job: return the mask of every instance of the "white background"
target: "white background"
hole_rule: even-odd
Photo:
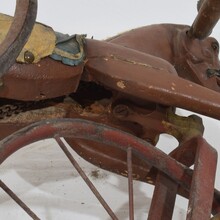
[[[41,219],[60,219],[64,220],[71,219],[109,219],[108,214],[104,211],[73,169],[59,148],[55,146],[54,141],[43,141],[26,148],[19,151],[7,160],[1,167],[0,174],[2,179],[27,203],[31,206]],[[82,0],[78,1],[72,0],[39,0],[38,14],[37,19],[39,21],[53,27],[55,31],[72,34],[86,34],[90,37],[101,40],[119,33],[133,28],[156,23],[167,23],[192,24],[197,13],[196,8],[197,0],[156,0],[152,1],[144,0]],[[127,219],[128,213],[127,208],[128,202],[126,190],[127,190],[127,184],[126,179],[108,173],[89,165],[80,159],[87,173],[98,187],[103,196],[107,196],[106,200],[110,202],[113,209],[120,219]],[[135,182],[136,219],[146,219],[153,187]],[[0,190],[0,220],[23,220],[30,218],[21,210]],[[205,137],[210,144],[220,152],[220,137],[219,133],[220,123],[216,120],[204,117],[205,131]],[[173,219],[184,219],[187,204],[185,199],[178,198]],[[1,0],[0,11],[12,15],[16,1],[10,0]],[[170,151],[170,146],[173,147],[177,144],[169,137],[163,137],[160,141],[160,145],[164,149]],[[220,41],[220,26],[217,25],[212,35]],[[216,187],[220,189],[220,169],[217,170]],[[191,113],[186,111],[180,111],[182,115],[187,115]],[[93,177],[94,172],[98,173],[98,178]]]

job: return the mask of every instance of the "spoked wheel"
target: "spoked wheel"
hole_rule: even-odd
[[[54,138],[69,160],[74,167],[90,189],[94,194],[104,208],[112,219],[118,219],[116,215],[109,205],[98,191],[86,173],[82,169],[77,161],[65,145],[65,142],[59,137],[67,137],[71,138],[74,137],[77,141],[77,138],[83,139],[92,140],[96,142],[106,144],[106,142],[109,146],[120,147],[125,151],[127,155],[127,165],[129,203],[129,219],[134,219],[133,185],[132,166],[132,147],[129,146],[129,140],[125,139],[127,134],[117,130],[96,123],[83,120],[63,119],[53,120],[40,122],[25,128],[6,138],[1,141],[0,146],[0,159],[1,163],[6,160],[9,156],[19,149],[31,143],[44,139],[50,138]],[[40,219],[30,208],[22,201],[18,197],[1,179],[0,182],[0,186],[20,207],[24,209],[29,216],[33,219]]]
[[[194,175],[190,169],[164,153],[150,145],[150,144],[136,137],[116,129],[97,123],[80,119],[53,119],[39,122],[26,127],[2,140],[0,143],[0,163],[2,163],[12,154],[19,149],[31,143],[48,138],[54,138],[67,157],[107,212],[112,219],[119,219],[110,206],[101,195],[69,151],[60,137],[88,140],[121,149],[126,152],[127,158],[127,166],[129,205],[129,219],[134,219],[134,213],[133,168],[133,164],[132,160],[133,156],[138,157],[158,170],[156,181],[151,175],[151,180],[155,185],[155,190],[148,219],[171,219],[177,192],[187,197],[193,197],[189,205],[191,217],[187,219],[209,219],[212,208],[214,185],[213,177],[216,164],[216,155],[202,139],[198,138],[197,141],[201,147],[198,147],[197,153],[203,157],[208,155],[213,159],[212,168],[207,172],[201,176],[200,158],[197,154],[196,160],[198,160],[197,171]],[[0,184],[1,188],[16,202],[34,219],[39,219],[39,217],[13,193],[1,179]],[[210,179],[210,187],[201,181],[199,186],[196,189],[197,182],[203,179],[204,177]],[[206,200],[202,210],[197,205],[201,206],[202,200]],[[194,191],[189,191],[191,187]],[[200,218],[201,216],[205,216],[205,218]],[[203,192],[206,188],[206,193]],[[148,173],[145,174],[147,178]]]

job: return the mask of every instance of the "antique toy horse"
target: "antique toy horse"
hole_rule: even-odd
[[[204,31],[198,36],[201,30],[200,24],[193,24],[192,27],[184,25],[168,24],[151,25],[132,30],[103,41],[88,39],[83,35],[66,35],[53,31],[50,27],[40,24],[36,24],[28,41],[18,56],[17,61],[2,78],[2,84],[0,90],[0,137],[4,138],[20,128],[41,120],[51,118],[78,118],[87,119],[114,127],[134,135],[147,141],[155,146],[161,133],[168,133],[176,137],[180,145],[194,137],[203,133],[203,126],[200,118],[194,115],[189,117],[180,117],[175,114],[175,106],[218,119],[220,118],[220,65],[218,57],[219,47],[217,40],[211,37],[207,37],[219,18],[220,6],[215,0],[215,7],[209,7],[207,1],[202,4],[197,20],[204,21],[201,17],[207,11],[211,14],[217,8],[218,14],[202,27]],[[66,138],[67,142],[84,158],[92,163],[110,171],[123,175],[126,169],[124,152],[117,149],[110,149],[104,145],[84,140],[76,140],[72,138]],[[144,162],[134,158],[134,174],[137,180],[149,182],[146,177],[151,167]],[[12,21],[11,17],[4,15],[0,15],[0,38],[4,39]],[[13,152],[2,152],[0,157],[2,161]]]

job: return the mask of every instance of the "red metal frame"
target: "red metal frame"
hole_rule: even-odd
[[[27,145],[36,141],[48,138],[54,138],[58,143],[79,173],[87,183],[106,210],[113,219],[117,219],[113,212],[108,206],[98,192],[79,168],[59,137],[71,137],[90,140],[121,148],[127,152],[128,178],[130,205],[130,219],[134,219],[132,177],[132,154],[138,155],[141,159],[145,160],[155,168],[152,178],[156,175],[155,188],[151,206],[148,219],[172,219],[172,215],[175,203],[177,193],[181,194],[189,198],[189,205],[187,213],[187,220],[205,220],[210,219],[211,213],[215,213],[220,206],[220,202],[213,200],[213,196],[218,192],[214,190],[214,184],[217,161],[217,152],[201,137],[197,137],[189,141],[176,149],[171,155],[167,155],[143,140],[119,130],[111,128],[107,126],[93,122],[80,119],[58,119],[54,120],[48,120],[39,122],[22,129],[6,138],[0,142],[0,161],[1,163],[9,156],[17,150]],[[175,160],[184,161],[188,165],[194,164],[194,171],[187,166]],[[192,152],[197,152],[191,155],[191,157],[187,156]],[[177,157],[176,160],[170,156]],[[182,154],[178,157],[180,151]]]

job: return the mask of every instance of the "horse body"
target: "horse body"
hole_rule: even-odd
[[[190,27],[186,25],[168,24],[159,24],[157,25],[152,25],[139,28],[126,32],[122,34],[109,39],[107,41],[127,47],[148,54],[150,54],[156,57],[159,57],[167,61],[175,67],[177,74],[181,77],[211,89],[219,92],[219,81],[218,77],[214,77],[214,80],[207,72],[208,69],[219,70],[220,66],[218,57],[219,49],[219,45],[216,39],[209,37],[203,40],[192,39],[187,36],[187,32],[189,31]]]

